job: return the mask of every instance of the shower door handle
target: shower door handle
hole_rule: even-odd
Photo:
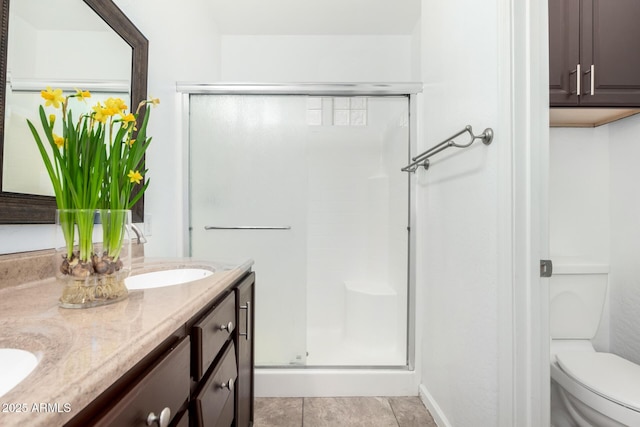
[[[292,226],[205,226],[204,229],[207,230],[290,230]]]

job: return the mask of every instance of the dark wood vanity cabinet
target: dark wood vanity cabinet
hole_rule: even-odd
[[[634,0],[549,0],[549,59],[550,107],[640,107],[640,24],[640,1]]]
[[[218,302],[191,327],[193,357],[192,388],[189,416],[191,427],[249,427],[253,425],[254,375],[254,343],[253,339],[254,321],[254,295],[255,275],[253,271],[238,281],[226,295],[221,297]]]
[[[124,393],[106,413],[95,422],[95,426],[139,426],[162,425],[161,421],[185,416],[186,404],[189,397],[190,340],[188,336],[183,338],[160,358],[128,391]]]
[[[192,401],[191,420],[193,426],[229,427],[233,424],[236,404],[235,393],[235,386],[238,376],[235,347],[231,339],[226,344],[218,362],[214,364],[212,371],[206,377],[198,389]]]
[[[236,282],[161,344],[66,425],[71,427],[92,425],[126,427],[130,426],[211,427],[250,427],[253,423],[253,377],[254,347],[253,342],[255,273],[251,272]]]
[[[200,381],[217,357],[227,341],[231,340],[236,330],[236,305],[235,294],[232,290],[217,304],[213,308],[192,326],[191,331],[192,341],[193,377],[195,381]]]

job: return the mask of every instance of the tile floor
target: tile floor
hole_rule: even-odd
[[[254,427],[428,427],[437,427],[431,416],[418,397],[331,397],[327,398],[255,398],[255,416]]]

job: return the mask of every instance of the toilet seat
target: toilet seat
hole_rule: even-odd
[[[640,412],[640,366],[611,353],[591,352],[563,352],[556,354],[556,359],[559,366],[566,374],[586,388],[607,399],[631,409]]]

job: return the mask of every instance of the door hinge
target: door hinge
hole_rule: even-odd
[[[540,277],[545,278],[552,277],[553,265],[551,260],[540,260]]]

